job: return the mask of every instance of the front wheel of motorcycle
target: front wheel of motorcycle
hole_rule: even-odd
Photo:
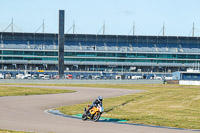
[[[100,119],[101,113],[99,112],[93,116],[93,121],[96,122]]]
[[[87,116],[86,113],[83,113],[82,116],[82,120],[85,121],[87,120]]]

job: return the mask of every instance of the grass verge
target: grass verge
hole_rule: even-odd
[[[5,130],[1,130],[0,128],[0,133],[31,133],[33,132],[29,132],[17,131]]]
[[[135,94],[128,95],[114,98],[105,99],[103,103],[104,105],[105,112],[102,116],[106,117],[129,120],[127,121],[130,123],[145,124],[152,125],[172,127],[180,128],[193,129],[200,129],[200,90],[199,86],[191,86],[169,85],[138,85],[134,84],[130,85],[96,85],[80,85],[83,87],[92,87],[115,88],[134,89],[138,89],[147,90],[147,92]],[[57,108],[59,110],[63,113],[70,115],[83,113],[83,109],[87,104],[91,104],[91,102],[87,102],[89,103],[84,103],[76,105]],[[72,85],[75,86],[81,86],[79,85]]]
[[[70,93],[75,91],[70,90],[56,89],[40,88],[23,87],[14,87],[8,86],[10,87],[6,86],[0,86],[0,96],[18,96],[31,95],[35,95],[50,94],[66,93]]]

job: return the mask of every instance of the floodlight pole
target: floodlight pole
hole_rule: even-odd
[[[105,35],[105,22],[104,20],[103,29],[103,35]]]
[[[135,34],[135,22],[133,22],[133,37]]]
[[[163,21],[163,36],[165,36],[165,26]]]
[[[13,24],[14,26],[13,19],[12,17],[12,24],[11,22],[12,29],[11,27],[12,34],[14,32],[14,28]]]
[[[63,79],[64,77],[64,42],[65,38],[64,31],[64,23],[65,17],[64,19],[65,13],[65,11],[63,10],[59,10],[59,27],[58,42],[59,46],[58,57],[59,55],[58,60],[58,74],[60,79]]]
[[[195,29],[194,22],[193,23],[193,28],[192,33],[192,37],[194,37],[194,33]]]
[[[75,34],[75,21],[73,21],[73,34]]]

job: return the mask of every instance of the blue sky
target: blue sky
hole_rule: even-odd
[[[195,23],[195,36],[200,36],[200,10],[199,6],[200,4],[200,0],[0,0],[0,31],[2,31],[11,23],[11,19],[14,18],[14,30],[21,32],[35,32],[39,28],[44,18],[45,24],[45,32],[58,32],[58,10],[65,10],[65,33],[69,30],[72,25],[74,20],[77,27],[76,29],[76,33],[93,34],[97,34],[103,25],[104,20],[105,21],[106,29],[106,34],[127,35],[131,29],[134,21],[136,26],[135,33],[138,35],[158,35],[161,30],[164,21],[166,30],[165,33],[168,36],[191,36],[192,24]],[[7,31],[12,30],[8,29]],[[38,31],[41,32],[42,30]]]

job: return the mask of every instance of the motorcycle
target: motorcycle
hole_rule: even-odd
[[[99,103],[97,107],[93,107],[93,108],[89,110],[85,108],[84,111],[84,113],[82,115],[82,120],[87,121],[85,120],[90,119],[94,121],[95,122],[97,122],[100,118],[103,112],[104,112],[104,108],[103,108],[102,104],[100,105]],[[89,104],[88,107],[90,106]]]

